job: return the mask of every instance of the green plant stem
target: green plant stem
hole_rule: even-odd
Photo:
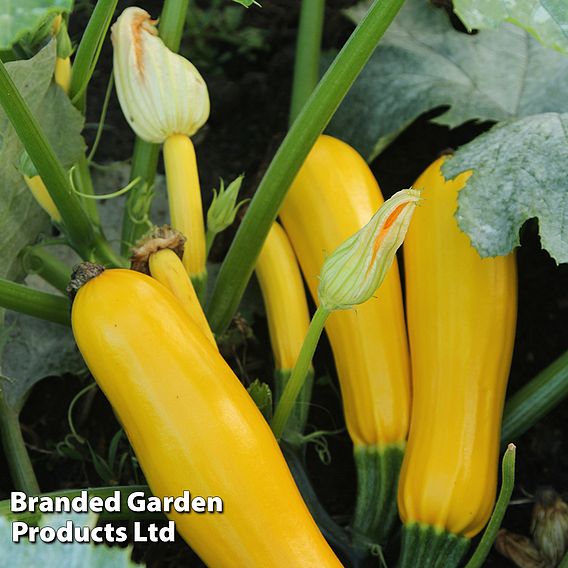
[[[47,251],[45,247],[41,245],[26,247],[22,255],[22,263],[25,271],[30,274],[37,274],[47,282],[65,294],[71,275],[71,268],[65,263]]]
[[[30,495],[40,494],[40,490],[22,434],[20,426],[18,413],[6,403],[1,388],[0,391],[0,434],[5,454],[9,467],[11,477],[16,490],[23,491]]]
[[[236,310],[252,273],[264,241],[293,180],[317,138],[325,127],[402,5],[404,0],[375,0],[364,18],[357,27],[320,82],[293,124],[266,172],[252,200],[220,270],[207,310],[208,319],[214,333],[218,335],[224,331]]]
[[[45,135],[14,84],[3,63],[0,60],[0,102],[33,163],[46,186],[62,217],[66,232],[73,247],[83,255],[94,245],[94,232],[90,222],[77,197],[70,186],[67,173],[57,158]]]
[[[559,568],[568,568],[568,552],[567,552],[560,563],[558,567]]]
[[[417,523],[411,523],[404,526],[402,531],[401,552],[398,568],[457,568],[460,564],[470,545],[470,539],[465,537],[441,530],[433,526]]]
[[[516,439],[528,430],[568,396],[568,351],[562,355],[513,395],[507,402],[505,406],[501,435],[501,441],[504,446],[510,441]]]
[[[131,249],[136,243],[149,229],[149,217],[160,150],[160,145],[148,143],[139,138],[136,138],[131,168],[130,181],[140,177],[141,182],[129,194],[125,206],[122,230],[122,241],[121,250],[123,255],[128,255]],[[165,45],[171,50],[175,52],[179,50],[189,2],[188,0],[165,0],[159,22],[159,34]]]
[[[484,532],[483,536],[469,562],[466,564],[466,568],[481,568],[483,565],[491,549],[503,520],[514,488],[516,448],[513,444],[509,444],[502,461],[502,483],[498,499],[489,522]]]
[[[103,42],[109,27],[118,2],[118,0],[98,0],[85,30],[73,61],[72,73],[69,96],[74,105],[84,113],[86,90],[98,59]]]
[[[76,169],[77,189],[79,193],[87,195],[95,195],[95,193],[89,168],[89,163],[87,157],[83,154],[76,165]],[[97,207],[96,200],[80,197],[81,202],[91,221],[95,226],[100,227],[100,219]]]
[[[325,9],[325,0],[302,0],[297,39],[289,123],[290,127],[318,84],[322,33]]]
[[[320,502],[306,471],[303,448],[285,441],[280,442],[283,454],[300,492],[310,512],[324,536],[338,554],[343,563],[347,560],[346,565],[355,568],[370,566],[368,559],[368,550],[354,546],[344,529],[333,520]]]
[[[206,229],[206,258],[208,257],[215,240],[217,233],[213,232],[208,229]]]
[[[296,363],[289,380],[284,389],[278,403],[271,423],[271,427],[276,438],[280,439],[283,433],[292,412],[295,406],[295,403],[305,383],[314,353],[325,325],[325,323],[331,312],[319,305],[311,321]]]
[[[67,298],[57,295],[47,293],[32,289],[24,285],[15,283],[0,277],[0,307],[5,308],[50,321],[64,325],[70,325],[69,303]]]
[[[302,443],[303,435],[307,422],[314,378],[314,368],[310,366],[307,371],[303,386],[296,400],[290,416],[285,427],[282,437],[291,443]],[[292,370],[288,369],[276,369],[274,376],[274,395],[276,404],[279,402],[292,375]]]
[[[355,542],[370,542],[382,545],[386,544],[397,519],[397,494],[398,480],[405,449],[405,443],[382,446],[354,446],[354,455],[357,473],[357,494],[355,510],[351,526]]]
[[[148,486],[144,485],[135,485],[133,486],[117,486],[101,487],[84,489],[88,492],[88,497],[100,497],[105,500],[108,497],[113,496],[115,491],[120,491],[120,499],[121,503],[120,512],[115,513],[103,511],[99,515],[99,522],[105,521],[155,519],[164,519],[163,513],[134,513],[129,510],[127,506],[127,500],[130,495],[135,492],[143,492],[146,497],[151,496],[151,492]],[[0,516],[6,517],[8,521],[21,521],[32,525],[38,523],[42,514],[41,512],[34,512],[12,513],[10,507],[10,500],[5,500],[0,502]],[[72,489],[41,494],[44,496],[52,498],[57,497],[66,497],[71,499],[81,494],[82,489]]]

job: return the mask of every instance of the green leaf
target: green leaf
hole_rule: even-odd
[[[2,564],[16,567],[33,566],[40,566],[44,568],[59,568],[63,566],[67,568],[136,568],[140,566],[131,561],[131,548],[96,546],[92,543],[63,543],[55,541],[51,543],[46,543],[39,541],[31,543],[24,538],[20,543],[12,543],[12,523],[0,516],[0,559],[10,559]],[[84,520],[78,515],[47,515],[42,518],[42,526],[49,526],[56,529],[64,525],[66,520],[70,520],[76,526],[93,526],[91,515],[83,515]]]
[[[21,409],[30,390],[38,381],[51,376],[60,376],[67,373],[76,375],[85,371],[83,360],[75,344],[71,330],[67,327],[59,325],[14,312],[7,312],[2,332],[6,343],[2,356],[1,365],[0,386],[7,404],[17,412]]]
[[[546,113],[500,124],[457,151],[454,157],[445,163],[442,170],[445,177],[451,179],[467,169],[474,172],[459,196],[459,206],[456,216],[459,225],[469,236],[473,245],[483,257],[508,254],[519,242],[519,229],[527,219],[538,217],[542,245],[558,263],[568,262],[568,114]]]
[[[35,202],[18,169],[23,151],[23,147],[2,109],[0,109],[0,276],[18,280],[21,273],[17,256],[20,250],[36,238],[39,233],[48,229],[49,223],[47,216]],[[60,88],[53,84],[52,80],[55,63],[55,41],[51,43],[30,60],[13,62],[6,65],[8,71],[25,100],[45,130],[59,157],[65,166],[69,167],[79,158],[85,147],[80,134],[83,126],[83,118],[73,106]]]
[[[262,382],[258,378],[246,389],[264,417],[269,423],[272,418],[273,409],[272,398],[272,393],[270,388],[267,384]]]
[[[546,46],[568,54],[568,5],[565,0],[454,0],[454,11],[469,30],[495,28],[503,22],[510,22],[528,31],[539,41]]]
[[[62,12],[69,12],[72,8],[74,0],[0,0],[0,49],[8,49],[25,34],[34,31],[41,26],[45,19],[51,15],[55,15]]]
[[[254,0],[232,0],[237,3],[238,3],[247,8],[254,4],[255,5],[260,6],[260,4]]]
[[[485,120],[498,121],[545,112],[568,112],[568,58],[543,47],[524,31],[512,25],[505,25],[498,31],[484,31],[472,36],[456,31],[451,25],[445,12],[422,0],[408,0],[386,33],[374,54],[340,107],[329,127],[329,132],[348,142],[370,161],[375,157],[405,128],[422,113],[443,106],[450,108],[435,119],[437,123],[455,127],[469,120]],[[348,15],[357,21],[361,10],[351,10]]]

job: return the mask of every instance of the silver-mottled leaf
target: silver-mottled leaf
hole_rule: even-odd
[[[568,111],[568,58],[543,47],[526,32],[512,25],[471,35],[458,32],[451,25],[445,12],[422,0],[407,0],[400,13],[385,34],[374,54],[340,107],[329,127],[329,132],[350,143],[369,160],[377,156],[403,129],[424,112],[440,107],[450,107],[433,120],[438,123],[454,127],[471,120],[499,121],[539,113]],[[352,19],[361,18],[362,10],[353,10],[348,13]]]
[[[0,516],[0,566],[24,567],[61,568],[138,568],[140,564],[135,564],[131,559],[131,549],[118,547],[96,546],[92,543],[63,543],[55,541],[51,543],[46,543],[39,541],[32,543],[28,542],[24,539],[18,543],[12,543],[12,523]],[[58,527],[62,524],[62,520],[51,515],[43,519],[42,526]],[[76,526],[89,526],[92,522],[86,518],[84,523],[81,523],[77,515],[71,516],[67,515],[71,521],[76,523]]]
[[[539,41],[546,46],[568,54],[568,3],[564,0],[454,0],[454,11],[469,30],[476,29],[489,29],[498,27],[502,22],[509,22],[515,24],[528,31]]]
[[[568,262],[568,114],[546,113],[500,124],[460,149],[443,167],[443,174],[450,179],[464,171],[473,170],[473,174],[459,196],[459,207],[456,215],[459,225],[469,236],[473,244],[482,256],[494,256],[507,254],[519,243],[519,230],[527,219],[538,218],[542,245],[558,263]]]

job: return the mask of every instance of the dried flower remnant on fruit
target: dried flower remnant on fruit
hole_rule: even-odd
[[[548,487],[538,488],[535,497],[535,503],[532,514],[531,531],[534,542],[544,559],[554,566],[558,565],[568,551],[568,506],[554,489]]]
[[[415,208],[420,199],[420,190],[406,189],[397,193],[385,202],[366,225],[339,246],[325,261],[321,270],[318,296],[323,307],[330,310],[347,309],[364,302],[372,296],[383,281],[405,236]]]
[[[546,568],[549,566],[531,539],[523,535],[516,534],[505,529],[501,529],[498,534],[495,541],[495,547],[502,555],[510,560],[520,568]]]
[[[130,7],[123,12],[112,27],[111,34],[114,51],[114,73],[118,97],[125,117],[136,134],[145,141],[153,143],[162,143],[173,134],[193,135],[206,121],[209,115],[209,97],[206,84],[199,72],[188,60],[168,49],[158,35],[156,20],[152,20],[149,14],[140,8]]]
[[[150,275],[148,264],[150,255],[165,249],[169,249],[176,253],[179,258],[183,260],[183,255],[186,238],[179,232],[167,225],[153,228],[148,234],[138,241],[132,250],[131,259],[131,269]]]
[[[77,265],[73,269],[71,276],[71,278],[66,290],[67,294],[72,302],[81,287],[92,279],[98,276],[105,271],[104,266],[87,261]]]

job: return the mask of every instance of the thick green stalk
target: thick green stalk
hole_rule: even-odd
[[[502,444],[505,445],[512,440],[516,439],[528,430],[568,396],[568,351],[567,351],[513,395],[507,402],[505,406],[501,435]]]
[[[100,522],[105,521],[155,519],[162,520],[164,517],[163,513],[134,513],[129,510],[127,506],[127,500],[130,495],[135,492],[142,492],[146,498],[152,496],[149,487],[144,485],[134,485],[132,486],[116,486],[66,490],[44,493],[42,495],[50,498],[61,497],[66,497],[71,499],[80,495],[82,490],[86,490],[89,498],[97,496],[103,499],[113,496],[115,491],[120,491],[120,512],[114,513],[103,510],[98,519]],[[0,516],[6,517],[8,521],[21,521],[35,526],[40,520],[42,512],[34,512],[12,513],[10,507],[10,500],[5,500],[0,502]]]
[[[318,83],[322,33],[325,9],[325,0],[302,0],[297,39],[291,102],[289,122],[293,123]]]
[[[72,73],[69,96],[73,103],[79,110],[84,111],[86,90],[97,62],[103,42],[109,27],[118,2],[118,0],[98,0],[84,33],[73,61]]]
[[[30,495],[40,494],[40,490],[22,434],[20,426],[18,413],[5,402],[1,388],[0,391],[0,434],[5,454],[9,467],[11,477],[16,490],[23,491]]]
[[[60,291],[66,294],[66,289],[71,277],[71,269],[67,264],[48,252],[44,246],[40,245],[27,247],[24,251],[22,257],[22,263],[25,271],[30,274],[37,274],[47,282]]]
[[[295,406],[296,401],[306,381],[313,356],[326,321],[331,312],[319,305],[312,319],[292,373],[283,391],[275,410],[273,418],[271,422],[271,427],[276,438],[280,439]]]
[[[0,277],[0,307],[12,310],[50,321],[64,325],[70,325],[69,303],[67,298],[57,295],[47,293],[32,289],[24,285],[15,283]]]
[[[62,217],[67,234],[73,247],[84,255],[94,246],[94,232],[90,222],[78,199],[70,185],[67,173],[59,161],[47,139],[30,110],[18,91],[1,60],[0,63],[0,102],[33,163],[46,186]]]
[[[568,551],[566,554],[559,565],[558,568],[568,568]]]
[[[477,548],[465,568],[481,568],[483,565],[492,547],[505,515],[514,488],[516,448],[513,444],[509,444],[502,461],[502,482],[500,492],[493,513]]]
[[[405,442],[382,447],[376,446],[355,446],[354,453],[358,481],[357,486],[357,496],[355,510],[352,522],[352,530],[355,542],[372,542],[382,546],[386,544],[397,519],[397,491],[399,475],[405,449]]]
[[[264,176],[259,186],[220,270],[208,307],[207,314],[212,330],[217,334],[222,333],[230,321],[237,308],[252,273],[264,241],[293,180],[317,138],[321,133],[374,50],[378,42],[398,12],[404,0],[375,0],[365,17],[357,27],[316,88],[287,134]]]
[[[437,528],[433,526],[416,523],[405,524],[402,531],[401,554],[397,568],[458,568],[470,544],[470,539]]]
[[[131,168],[130,181],[140,177],[140,182],[134,189],[130,191],[126,202],[123,219],[121,252],[127,256],[135,244],[148,230],[149,226],[148,219],[152,201],[153,189],[159,157],[160,145],[152,144],[136,138]],[[188,0],[165,0],[159,22],[159,34],[165,45],[171,50],[177,52],[179,49],[188,7]]]

